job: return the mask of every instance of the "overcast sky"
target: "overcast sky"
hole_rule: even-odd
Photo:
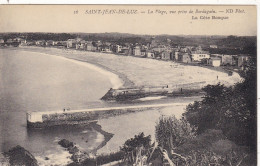
[[[143,6],[129,5],[125,6],[113,5],[100,6],[94,5],[43,5],[22,5],[18,6],[14,5],[0,5],[0,32],[75,32],[92,33],[115,32],[139,34],[146,34],[155,35],[159,34],[182,35],[229,35],[252,36],[257,34],[256,10],[256,6]],[[102,10],[106,9],[111,10],[138,10],[138,14],[109,14],[105,15],[99,14],[85,14],[85,10],[92,10],[98,9]],[[178,11],[192,10],[194,11],[197,9],[201,11],[204,9],[210,11],[215,10],[216,14],[178,14]],[[206,16],[211,18],[214,16],[228,17],[228,19],[221,20],[215,19],[199,19],[201,15],[202,17]],[[167,14],[163,14],[155,13],[156,10],[167,11]],[[226,9],[233,9],[233,14],[226,13]],[[235,13],[236,9],[244,10],[244,13]],[[191,16],[198,17],[198,20],[193,20]],[[176,11],[176,14],[170,14],[169,11]],[[147,14],[149,10],[154,12],[153,14]],[[78,11],[78,14],[74,14],[74,11]],[[143,15],[141,11],[146,11]]]

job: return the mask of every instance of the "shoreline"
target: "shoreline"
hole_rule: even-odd
[[[53,47],[22,46],[17,48],[13,47],[7,49],[30,51],[31,52],[45,53],[51,55],[62,57],[80,62],[91,64],[101,69],[101,70],[105,70],[117,75],[117,77],[123,81],[122,87],[126,87],[127,88],[131,87],[154,86],[162,86],[166,85],[173,86],[180,84],[187,84],[197,82],[204,81],[208,84],[215,85],[218,83],[223,84],[226,86],[231,86],[238,82],[242,79],[238,73],[234,71],[232,76],[229,76],[226,70],[222,69],[216,69],[211,67],[188,64],[176,63],[178,62],[160,60],[148,58],[140,58],[132,56],[126,56],[109,53],[97,52],[92,52],[88,51]]]
[[[20,49],[26,48],[26,50],[39,52],[43,51],[48,54],[64,57],[69,59],[87,63],[92,64],[102,69],[113,73],[119,77],[123,82],[123,87],[144,86],[159,86],[167,84],[178,84],[198,82],[202,80],[209,84],[213,85],[219,82],[227,86],[233,85],[241,80],[240,76],[237,72],[233,71],[233,75],[231,77],[227,77],[228,73],[225,69],[216,69],[212,67],[181,63],[171,61],[167,61],[147,58],[142,58],[131,56],[125,56],[112,53],[96,52],[63,48],[51,47],[47,47],[28,46],[17,48]],[[177,65],[177,74],[179,71],[180,75],[173,74]],[[198,74],[201,79],[198,79],[193,76]],[[160,79],[159,76],[163,76],[161,75],[165,76]],[[122,63],[122,65],[117,65],[118,63]],[[172,67],[167,68],[168,65]],[[183,70],[184,67],[188,67]],[[153,66],[149,66],[152,64]]]
[[[87,53],[80,50],[74,50],[61,48],[49,47],[51,48],[47,47],[48,48],[33,46],[25,46],[16,48],[15,47],[7,48],[8,49],[25,51],[43,54],[45,54],[61,58],[64,60],[66,60],[78,64],[81,62],[83,63],[79,65],[82,65],[89,68],[89,69],[94,70],[102,74],[106,75],[109,79],[114,89],[121,87],[131,87],[135,86],[134,82],[132,81],[125,75],[108,67],[96,62],[88,60],[83,60],[67,54],[71,53],[73,54],[76,52],[83,53]],[[42,52],[41,52],[41,48],[42,49],[45,51],[45,49],[60,51],[62,52]],[[63,55],[64,53],[68,55]],[[112,76],[113,78],[111,79],[110,77]],[[93,53],[97,53],[95,52],[90,52]]]
[[[93,129],[100,133],[104,136],[104,139],[99,146],[91,151],[91,153],[92,153],[96,154],[98,150],[105,146],[109,140],[113,137],[114,134],[107,132],[103,130],[101,125],[97,124],[97,122],[93,122],[89,124]]]
[[[141,58],[130,56],[125,56],[109,53],[97,52],[93,52],[87,51],[53,47],[22,46],[17,48],[15,47],[8,48],[6,49],[20,50],[32,52],[43,53],[50,55],[54,55],[58,57],[62,57],[74,61],[85,63],[95,66],[94,68],[98,68],[104,72],[108,72],[112,73],[122,81],[122,86],[127,88],[137,86],[152,86],[162,86],[166,85],[173,86],[180,84],[187,84],[197,82],[204,81],[208,84],[215,85],[218,83],[224,84],[226,86],[231,86],[236,83],[241,81],[241,77],[237,72],[233,72],[233,76],[229,76],[225,70],[219,70],[209,67],[200,66],[196,65],[190,65],[168,61],[159,60],[147,58]],[[110,82],[113,82],[114,79],[110,78]],[[193,76],[197,75],[197,77]],[[117,88],[120,86],[116,86]]]
[[[75,60],[77,61],[91,64],[103,69],[104,70],[106,70],[112,73],[117,75],[123,82],[122,86],[125,87],[130,87],[134,86],[134,83],[130,80],[123,74],[113,70],[109,68],[98,63],[91,62],[77,59],[73,58],[71,58],[65,57],[71,60]],[[116,87],[115,89],[117,89]]]

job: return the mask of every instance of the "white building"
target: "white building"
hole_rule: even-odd
[[[116,53],[118,53],[122,51],[122,46],[118,45],[116,45]]]
[[[147,52],[146,54],[147,58],[155,58],[155,56],[153,52]]]
[[[218,48],[218,46],[216,45],[210,45],[210,48]]]
[[[136,46],[133,50],[133,55],[137,56],[141,56],[141,50],[139,46]]]
[[[192,61],[196,61],[199,62],[203,59],[209,59],[210,57],[209,52],[205,51],[192,51],[191,56],[192,54]]]
[[[215,67],[219,67],[221,64],[221,59],[217,57],[212,57],[211,59],[210,57],[209,64]]]

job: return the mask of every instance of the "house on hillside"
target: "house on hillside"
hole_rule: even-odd
[[[198,46],[194,49],[197,51],[202,51],[202,47],[200,46]]]
[[[187,63],[191,63],[192,59],[191,60],[191,55],[187,53],[179,53],[178,56],[178,61],[180,62]]]
[[[91,51],[95,52],[96,50],[97,52],[97,47],[93,45]]]
[[[210,45],[210,48],[218,48],[218,46],[216,45]]]
[[[13,39],[9,38],[11,39],[7,39],[6,43],[11,44],[13,41]]]
[[[158,52],[162,52],[167,50],[167,47],[164,45],[159,45],[156,47],[152,48],[153,51]]]
[[[25,39],[18,37],[13,39],[13,43],[15,43],[19,45],[26,45],[26,41],[27,42]]]
[[[97,47],[101,47],[103,45],[101,41],[98,41],[94,42]]]
[[[239,55],[238,58],[238,62],[237,66],[240,67],[241,67],[247,62],[248,62],[250,57],[247,55]]]
[[[118,53],[120,54],[127,55],[131,54],[130,49],[127,47],[122,47],[120,52]]]
[[[161,59],[161,55],[160,52],[156,51],[154,51],[155,60],[156,59]]]
[[[178,61],[180,52],[179,51],[175,51],[174,54],[174,61]]]
[[[100,46],[101,50],[101,52],[111,53],[112,52],[110,46],[108,45],[103,44],[105,45]]]
[[[85,48],[86,41],[84,40],[78,40],[80,39],[76,40],[76,49],[84,50]]]
[[[120,45],[116,45],[115,52],[117,53],[121,52],[122,48],[122,46]]]
[[[146,45],[142,45],[140,46],[141,50],[145,50],[149,49]]]
[[[46,40],[37,40],[35,43],[36,46],[44,46],[46,42],[44,41]]]
[[[84,50],[86,45],[86,41],[84,40],[82,40],[78,43],[80,43],[79,49]]]
[[[76,40],[74,39],[68,39],[67,42],[67,48],[76,48]]]
[[[178,50],[180,50],[180,52],[187,53],[191,52],[189,51],[191,50],[187,47],[182,47]]]
[[[26,41],[26,45],[30,46],[35,45],[36,45],[36,41]]]
[[[146,55],[147,58],[155,58],[155,55],[153,51],[149,50],[147,50]]]
[[[160,53],[161,55],[161,59],[166,60],[170,60],[171,59],[170,52],[164,51]]]
[[[67,41],[58,41],[54,44],[57,46],[62,47],[66,47],[67,45]]]
[[[197,51],[193,51],[191,52],[192,60],[192,61],[196,62],[200,62],[204,59],[209,59],[210,57],[210,55],[208,51],[195,50]]]
[[[85,45],[85,50],[88,51],[92,51],[94,46],[93,45],[91,42],[87,42]]]
[[[146,55],[146,49],[141,49],[141,57],[145,57]]]
[[[154,37],[153,37],[151,41],[151,45],[150,43],[149,47],[153,47],[151,48],[156,47],[158,46],[158,42],[156,41]]]
[[[17,37],[13,39],[13,42],[16,42],[20,43],[23,39],[19,37]]]
[[[53,40],[50,40],[46,41],[46,46],[53,46],[55,44]]]
[[[76,47],[74,48],[79,49],[80,49],[80,43],[76,43]]]
[[[76,43],[81,43],[79,42],[83,40],[83,39],[78,37],[75,39]]]
[[[138,46],[137,46],[133,48],[133,55],[136,56],[141,56],[141,48]]]
[[[236,65],[236,61],[238,61],[234,59],[237,59],[235,57],[237,56],[233,55],[229,55],[223,54],[222,57],[222,65]]]
[[[4,39],[0,39],[0,46],[4,46],[5,44]]]

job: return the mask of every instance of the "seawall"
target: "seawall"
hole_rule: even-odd
[[[120,101],[136,99],[147,97],[158,96],[167,96],[171,97],[178,96],[188,96],[197,95],[201,93],[203,93],[202,89],[206,84],[205,80],[204,82],[198,82],[186,84],[172,85],[159,86],[147,87],[142,87],[124,88],[114,89],[112,88],[100,99],[105,100],[115,100]]]
[[[27,126],[30,128],[41,128],[54,126],[63,125],[78,125],[87,124],[102,118],[107,118],[113,116],[130,113],[148,110],[156,107],[177,106],[183,105],[187,103],[172,103],[170,104],[143,105],[133,106],[118,107],[100,108],[91,109],[77,110],[63,110],[44,112],[28,112],[26,113],[27,121]]]

